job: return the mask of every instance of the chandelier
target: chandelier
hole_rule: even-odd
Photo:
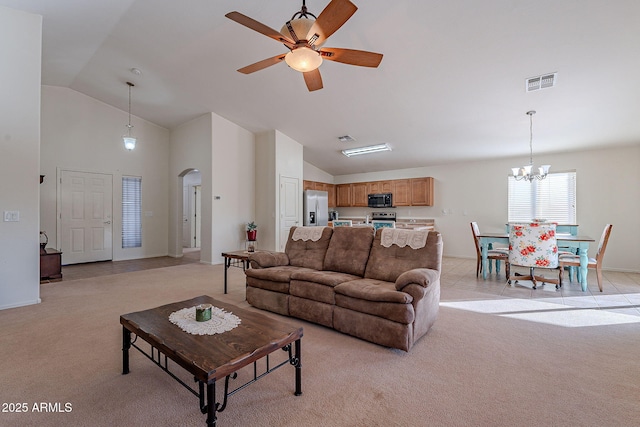
[[[125,82],[129,86],[129,90],[128,119],[129,117],[127,128],[127,134],[122,136],[122,138],[125,148],[129,151],[133,150],[136,145],[136,138],[131,135],[131,129],[134,127],[131,124],[131,88],[135,85],[130,82]]]
[[[543,165],[538,168],[538,173],[532,173],[533,165],[533,160],[532,141],[533,137],[532,126],[532,118],[536,111],[532,110],[526,113],[530,118],[530,139],[529,143],[530,147],[530,160],[529,165],[524,166],[520,168],[512,168],[513,177],[518,181],[523,180],[531,182],[535,179],[540,180],[545,179],[549,171],[550,165]]]

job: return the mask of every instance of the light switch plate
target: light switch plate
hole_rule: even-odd
[[[4,211],[4,221],[7,222],[19,222],[20,218],[20,212],[18,211]]]

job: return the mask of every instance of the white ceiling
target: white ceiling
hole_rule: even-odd
[[[379,69],[372,69],[325,61],[321,67],[324,89],[309,93],[300,74],[281,63],[250,75],[239,74],[236,69],[287,51],[284,46],[223,16],[234,9],[277,30],[301,8],[302,0],[0,0],[0,5],[43,15],[43,84],[68,87],[126,111],[128,90],[125,81],[133,81],[132,114],[170,129],[207,112],[214,112],[252,131],[276,129],[304,145],[304,160],[333,175],[417,167],[490,158],[519,156],[518,165],[529,157],[529,119],[525,111],[538,110],[533,119],[533,156],[546,153],[640,143],[640,80],[640,0],[427,0],[352,0],[359,8],[352,18],[326,42],[325,46],[367,50],[385,54]],[[556,87],[526,94],[525,78],[557,71]],[[393,152],[346,158],[339,150],[384,142],[391,144]],[[308,10],[317,16],[329,0],[307,0]],[[349,134],[357,141],[341,144],[336,137]],[[143,71],[140,77],[129,72],[134,67]]]

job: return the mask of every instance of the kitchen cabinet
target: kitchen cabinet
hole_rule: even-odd
[[[364,182],[359,183],[355,183],[351,184],[352,193],[351,206],[358,207],[368,207],[368,183]]]
[[[328,207],[331,208],[335,208],[336,206],[336,186],[333,184],[329,184],[327,185],[328,197]]]
[[[368,184],[368,194],[392,193],[393,193],[393,181],[389,180],[387,181],[380,181],[366,183]]]
[[[425,177],[423,178],[414,178],[410,179],[411,199],[411,206],[433,206],[434,202],[434,181],[432,177]]]
[[[434,179],[430,177],[417,178],[341,184],[336,185],[327,183],[303,180],[303,190],[312,190],[327,191],[329,208],[342,207],[368,207],[368,194],[393,193],[393,206],[433,206],[434,200]]]
[[[393,180],[393,206],[411,206],[410,191],[410,179],[402,179],[400,180]]]
[[[336,192],[336,207],[348,207],[352,206],[351,202],[352,198],[351,188],[351,184],[339,184],[335,186]]]
[[[328,208],[336,208],[336,190],[334,184],[312,181],[303,180],[303,190],[311,190],[326,191],[328,194]]]

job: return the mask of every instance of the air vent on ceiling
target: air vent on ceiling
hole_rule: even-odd
[[[557,79],[557,73],[551,73],[526,79],[526,92],[530,92],[555,86]]]
[[[354,142],[355,140],[354,138],[349,135],[346,135],[338,137],[339,141],[344,143],[349,142]]]

